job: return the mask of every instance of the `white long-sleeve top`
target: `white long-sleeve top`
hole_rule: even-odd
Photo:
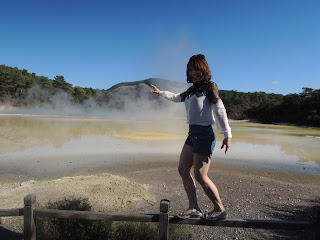
[[[219,133],[224,134],[224,138],[232,138],[231,129],[229,125],[225,107],[221,99],[219,98],[216,99],[216,103],[212,103],[206,95],[197,96],[197,94],[193,94],[184,99],[187,115],[187,123],[190,125],[196,125],[207,126],[216,123]],[[183,100],[181,94],[177,94],[167,91],[160,91],[159,95],[171,101],[176,102],[182,102]]]

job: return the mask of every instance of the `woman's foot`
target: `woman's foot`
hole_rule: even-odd
[[[189,209],[184,212],[182,212],[175,216],[181,219],[195,218],[199,218],[203,215],[200,209]]]
[[[213,211],[209,213],[204,214],[203,217],[204,219],[212,221],[219,220],[225,220],[228,216],[228,215],[227,211],[223,210],[225,211],[219,211],[217,212]]]

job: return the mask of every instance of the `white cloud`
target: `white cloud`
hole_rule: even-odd
[[[280,83],[280,81],[272,81],[271,84],[275,85]]]

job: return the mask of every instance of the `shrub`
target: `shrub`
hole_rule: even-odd
[[[63,240],[88,240],[93,239],[98,240],[102,239],[117,240],[141,240],[139,239],[148,240],[153,240],[158,239],[158,223],[152,223],[122,222],[99,221],[87,220],[60,219],[40,217],[36,218],[37,239],[48,240],[52,240],[56,239]],[[78,199],[74,198],[68,199],[64,199],[53,203],[49,203],[46,208],[51,209],[68,210],[91,211],[92,207],[86,198],[80,198]],[[185,230],[182,225],[171,224],[169,228],[169,237],[173,240],[188,240],[193,238],[191,232]]]
[[[126,222],[115,222],[114,221],[113,226],[112,240],[138,240],[142,239],[151,240],[157,240],[158,238],[158,229],[154,223],[148,223]]]
[[[105,221],[79,220],[71,219],[42,218],[37,218],[36,224],[37,226],[37,239],[44,239],[48,240],[55,239],[63,240],[66,239],[70,240],[77,239],[108,239],[111,231],[111,222]],[[86,198],[73,198],[69,199],[65,198],[65,199],[52,203],[50,202],[47,207],[49,209],[70,210],[87,211],[91,211],[92,207]]]

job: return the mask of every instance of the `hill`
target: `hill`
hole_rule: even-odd
[[[156,78],[151,78],[145,80],[130,82],[125,82],[117,84],[113,86],[107,90],[110,97],[108,102],[108,106],[114,109],[121,109],[128,113],[135,114],[145,115],[152,112],[153,115],[159,115],[167,116],[165,115],[178,116],[184,113],[184,109],[179,106],[160,97],[150,91],[152,89],[151,84],[156,85],[159,89],[171,91],[177,93],[185,91],[190,85],[186,83],[176,82],[164,79]]]
[[[113,91],[120,88],[121,87],[125,86],[126,87],[130,86],[139,87],[144,87],[148,86],[148,87],[152,84],[156,86],[161,89],[165,89],[169,91],[183,91],[192,85],[185,83],[172,81],[164,79],[158,78],[150,78],[148,79],[139,81],[129,82],[123,82],[115,85],[108,89],[109,91]]]

